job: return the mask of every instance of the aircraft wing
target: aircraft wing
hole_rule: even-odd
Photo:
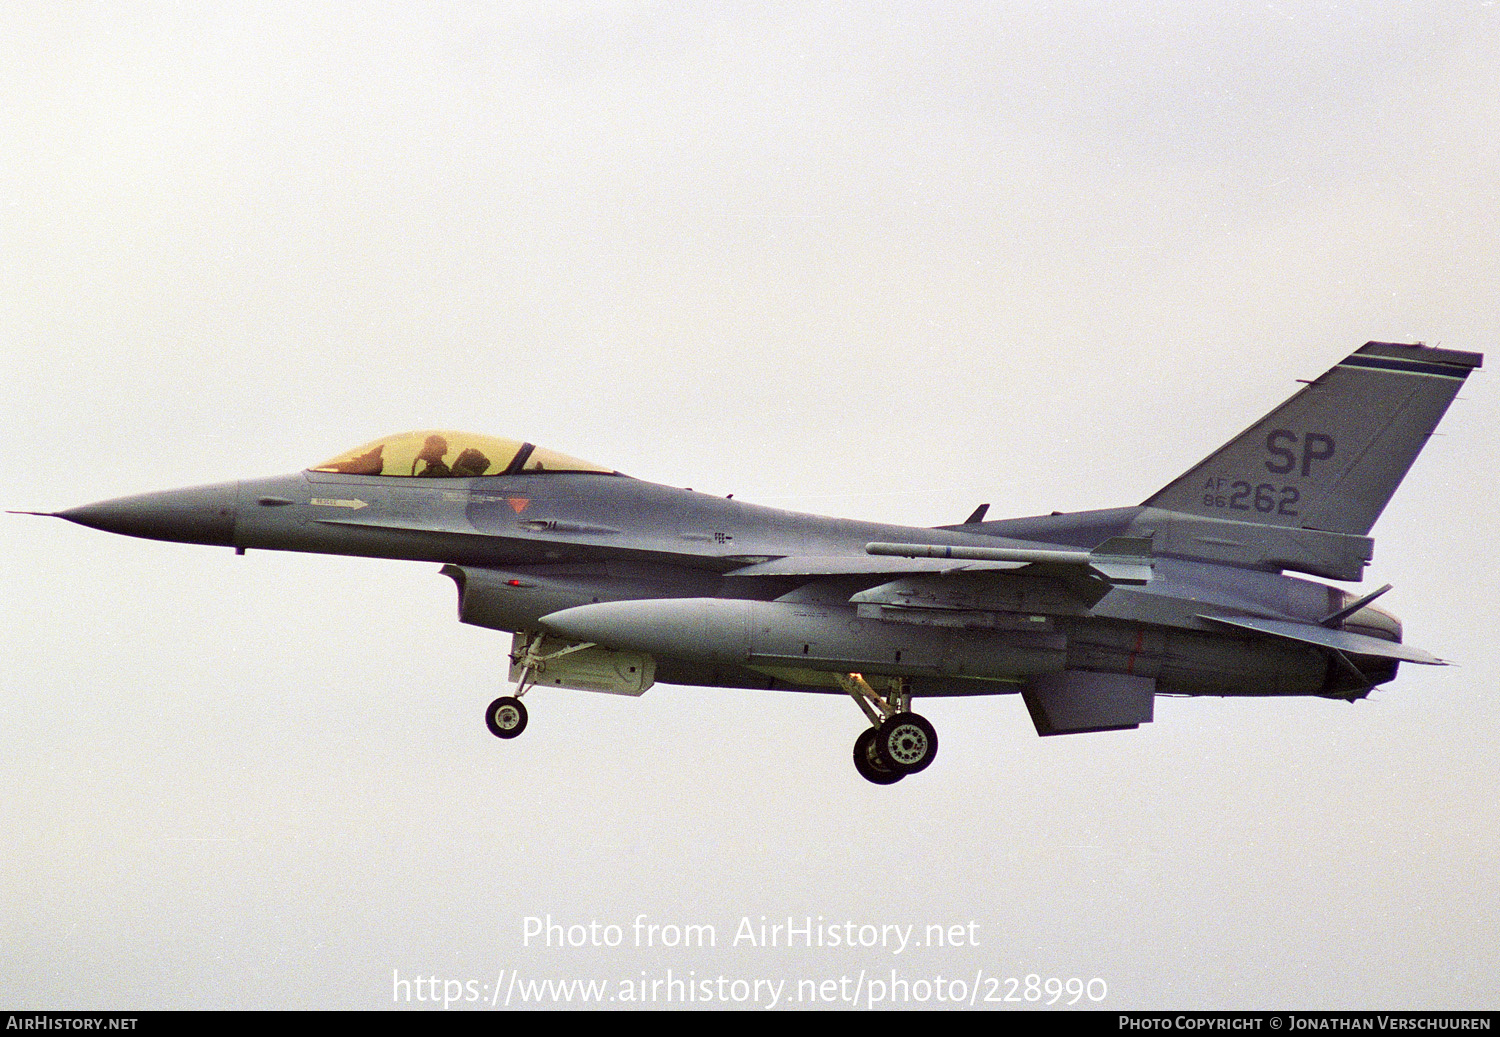
[[[1253,617],[1234,617],[1201,615],[1197,618],[1213,623],[1245,629],[1286,639],[1338,650],[1355,655],[1374,656],[1428,665],[1448,665],[1445,661],[1414,647],[1361,634],[1314,625]]]

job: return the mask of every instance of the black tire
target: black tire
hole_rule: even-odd
[[[916,773],[928,767],[935,757],[938,745],[935,730],[925,718],[911,712],[903,712],[890,717],[876,730],[875,751],[887,768],[902,774]]]
[[[502,739],[509,739],[517,737],[525,730],[528,720],[527,710],[520,700],[511,696],[503,696],[491,702],[486,712],[486,724],[490,732],[495,736]]]
[[[866,728],[857,739],[852,753],[857,772],[868,781],[878,785],[889,785],[901,780],[904,774],[889,769],[879,759],[875,749],[876,729]]]

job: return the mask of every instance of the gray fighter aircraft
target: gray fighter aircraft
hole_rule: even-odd
[[[127,497],[56,512],[57,517],[107,531],[168,541],[430,561],[456,582],[460,621],[512,633],[509,676],[517,688],[488,705],[486,724],[498,738],[515,738],[528,724],[522,696],[536,684],[638,696],[654,683],[848,693],[869,721],[854,745],[854,766],[868,781],[888,785],[931,764],[939,742],[930,723],[911,709],[919,697],[1019,693],[1040,735],[1127,729],[1152,720],[1154,695],[1305,695],[1354,700],[1395,677],[1400,662],[1442,664],[1435,656],[1403,644],[1400,621],[1372,604],[1390,585],[1361,595],[1285,573],[1357,582],[1372,556],[1371,528],[1481,354],[1371,341],[1139,506],[989,522],[983,504],[960,525],[912,528],[792,513],[645,482],[529,443],[453,432],[413,432],[382,439],[293,475]]]

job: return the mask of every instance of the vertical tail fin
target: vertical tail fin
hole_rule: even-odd
[[[1482,355],[1415,345],[1369,342],[1255,424],[1143,503],[1147,506],[1190,515],[1366,536],[1466,379],[1482,362]]]

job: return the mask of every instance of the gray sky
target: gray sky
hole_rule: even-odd
[[[923,525],[959,521],[984,500],[993,517],[1136,504],[1368,338],[1491,351],[1500,278],[1500,8],[1491,1],[1407,4],[513,4],[7,5],[0,21],[0,336],[10,386],[0,426],[14,453],[0,506],[53,509],[135,492],[291,472],[390,431],[443,426],[524,438],[649,479],[788,508]],[[1135,732],[1039,740],[1014,696],[929,704],[943,750],[930,771],[885,790],[858,779],[848,758],[860,714],[843,698],[656,686],[639,700],[539,689],[525,737],[502,745],[484,731],[482,707],[501,690],[507,637],[456,623],[453,586],[433,566],[148,543],[18,515],[0,522],[0,961],[0,1004],[30,1007],[389,1007],[397,978],[522,979],[758,979],[1079,977],[1106,981],[1105,1007],[1494,1007],[1500,994],[1500,815],[1495,486],[1497,395],[1484,372],[1469,384],[1380,523],[1368,588],[1389,580],[1410,641],[1462,665],[1406,670],[1366,702],[1158,700],[1156,723]],[[731,944],[741,918],[880,925],[973,925],[978,947],[772,950]],[[625,947],[550,949],[523,938],[527,917],[623,926]],[[714,949],[634,948],[635,918],[716,927]]]

